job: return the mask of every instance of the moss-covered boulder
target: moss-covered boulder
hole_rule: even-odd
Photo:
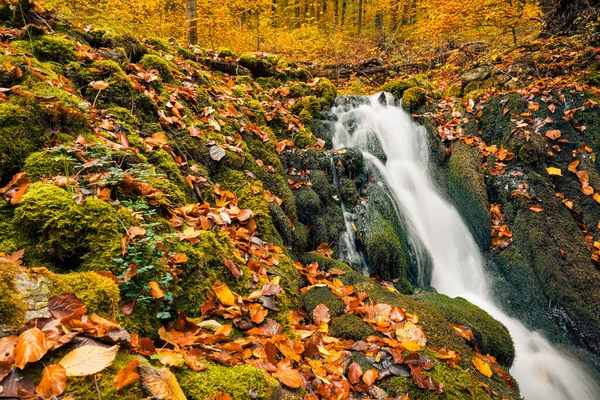
[[[486,185],[480,157],[478,150],[457,140],[452,146],[452,153],[448,165],[448,193],[452,202],[467,224],[481,250],[486,251],[491,246],[491,223]]]
[[[420,303],[426,305],[438,311],[446,317],[450,322],[468,326],[473,332],[478,346],[483,354],[492,354],[504,367],[511,368],[515,355],[515,351],[512,339],[506,327],[501,323],[497,321],[486,312],[462,298],[451,298],[442,294],[427,292],[413,296]]]
[[[341,299],[336,296],[326,287],[317,287],[306,291],[301,295],[304,305],[305,310],[310,313],[311,317],[315,308],[322,303],[327,306],[332,317],[336,317],[342,315],[345,309],[345,305]]]
[[[426,94],[425,90],[419,87],[413,87],[404,91],[402,97],[402,106],[406,111],[411,112],[415,111],[418,107],[425,103],[426,99]]]
[[[360,317],[353,314],[344,314],[332,320],[330,324],[330,335],[335,337],[358,341],[365,339],[370,336],[378,335],[378,332]]]

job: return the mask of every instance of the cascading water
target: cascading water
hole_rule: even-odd
[[[427,133],[424,128],[416,125],[408,114],[394,104],[393,96],[386,94],[378,94],[368,98],[363,104],[339,105],[332,110],[336,118],[333,141],[334,148],[357,147],[363,150],[365,160],[371,169],[377,172],[390,188],[407,225],[407,230],[413,244],[423,248],[415,250],[417,254],[427,254],[432,267],[431,284],[438,292],[454,297],[460,296],[483,309],[506,326],[514,340],[516,355],[511,373],[519,383],[522,396],[526,399],[594,400],[600,398],[600,392],[595,382],[588,375],[578,362],[557,349],[539,333],[530,331],[519,321],[505,314],[492,300],[480,252],[470,232],[454,207],[441,197],[429,173]],[[375,135],[387,157],[386,165],[369,153],[367,145],[371,135]],[[420,283],[424,284],[425,268],[418,258]]]

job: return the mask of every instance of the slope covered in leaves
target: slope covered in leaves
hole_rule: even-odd
[[[430,398],[435,397],[518,398],[518,390],[507,372],[515,353],[506,328],[470,304],[477,321],[458,321],[399,292],[410,292],[405,269],[384,258],[376,240],[366,251],[394,283],[370,280],[333,259],[343,224],[340,201],[365,206],[364,190],[357,189],[374,184],[357,150],[327,151],[331,140],[319,118],[332,104],[337,90],[327,79],[314,79],[307,71],[267,54],[243,54],[183,47],[164,39],[149,38],[143,43],[127,35],[95,30],[79,30],[59,20],[43,19],[43,12],[30,6],[16,20],[10,7],[0,11],[10,28],[1,28],[0,81],[0,298],[1,396],[42,398],[64,394],[66,398],[180,399],[185,398]],[[390,251],[402,250],[394,241]]]

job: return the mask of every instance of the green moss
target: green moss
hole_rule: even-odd
[[[137,63],[148,52],[147,48],[134,37],[128,34],[107,33],[102,36],[101,40],[102,46],[113,48],[123,48],[132,63]]]
[[[326,78],[321,78],[317,84],[315,89],[318,97],[320,97],[325,103],[325,107],[330,107],[333,103],[337,95],[337,90],[335,86]]]
[[[238,58],[237,57],[237,56],[233,51],[228,48],[219,48],[217,51],[218,57],[222,58],[226,58],[228,57],[234,59]]]
[[[264,169],[260,169],[257,174],[259,178],[263,183],[264,187],[283,200],[281,207],[289,218],[293,220],[297,220],[297,215],[296,200],[294,194],[283,176],[279,174],[269,172]]]
[[[62,270],[79,267],[83,261],[83,267],[94,270],[108,270],[114,263],[112,259],[118,255],[123,231],[117,215],[124,221],[128,221],[129,213],[123,210],[112,211],[110,205],[90,196],[81,205],[77,205],[69,192],[53,185],[41,183],[35,183],[29,187],[15,211],[13,223],[20,227],[19,236],[28,249],[26,257],[39,262],[54,263]]]
[[[31,104],[25,104],[21,105],[3,101],[0,105],[0,178],[3,182],[7,182],[20,168],[28,155],[38,150],[42,147],[47,134],[45,133],[44,122],[42,118],[43,112],[39,105]]]
[[[446,97],[461,97],[463,93],[463,89],[462,85],[457,84],[454,84],[450,85],[444,89],[443,94]]]
[[[74,173],[74,167],[76,160],[70,156],[59,153],[45,151],[32,153],[26,160],[22,170],[27,173],[27,177],[33,180],[39,180],[40,178],[58,176],[56,175],[69,176]]]
[[[402,97],[404,92],[412,86],[404,79],[397,79],[386,83],[380,87],[379,91],[391,93],[394,97],[398,98]]]
[[[14,47],[33,53],[38,60],[43,61],[53,61],[62,64],[77,60],[75,53],[75,45],[71,41],[56,35],[44,35],[32,41],[18,41],[11,43]]]
[[[343,179],[340,184],[340,194],[344,203],[349,209],[353,209],[358,202],[359,198],[359,194],[355,184],[354,180],[348,179]]]
[[[310,86],[303,82],[296,82],[290,86],[289,95],[289,97],[296,98],[306,96],[310,94],[312,90]]]
[[[402,98],[402,105],[405,110],[412,112],[416,110],[420,106],[425,103],[426,99],[426,92],[421,88],[417,87],[413,87],[404,91]]]
[[[489,211],[489,205],[484,174],[478,150],[457,140],[452,146],[452,153],[448,166],[448,193],[453,203],[467,224],[481,250],[488,250],[491,244],[491,221]]]
[[[369,336],[377,335],[377,331],[363,320],[361,317],[353,314],[344,314],[332,320],[330,324],[330,335],[340,338],[358,341],[359,340],[365,339]]]
[[[120,298],[120,292],[118,286],[110,279],[93,272],[76,272],[78,273],[58,274],[53,274],[51,278],[52,284],[50,290],[51,296],[65,292],[72,292],[84,302],[87,307],[89,313],[96,313],[105,318],[115,318],[118,313]]]
[[[157,149],[148,155],[148,162],[154,165],[157,173],[164,176],[164,178],[157,178],[148,183],[162,190],[166,197],[175,205],[182,205],[196,201],[195,195],[191,190],[173,158],[169,153],[162,149]]]
[[[317,169],[318,170],[312,170],[310,178],[312,185],[312,189],[318,194],[322,204],[326,204],[331,201],[331,185],[326,174],[322,171]]]
[[[141,358],[131,355],[124,351],[119,351],[113,363],[107,368],[102,371],[102,374],[98,374],[97,378],[97,382],[100,393],[102,399],[138,400],[146,397],[140,382],[136,382],[118,391],[112,384],[118,372],[126,366],[130,362]],[[97,400],[99,397],[95,387],[94,380],[90,377],[70,377],[64,393],[65,395],[72,394],[78,399],[85,400]]]
[[[145,39],[145,44],[149,46],[153,46],[155,50],[161,51],[164,52],[170,52],[171,50],[170,43],[169,45],[169,40],[165,38],[155,37],[150,37]]]
[[[269,213],[274,226],[279,233],[282,239],[284,244],[291,245],[293,240],[292,229],[290,225],[290,221],[281,208],[275,203],[269,203]]]
[[[336,317],[342,315],[345,309],[345,305],[343,301],[332,293],[327,287],[315,287],[301,294],[305,310],[311,314],[311,318],[315,308],[321,303],[322,303],[328,307],[331,317]]]
[[[478,307],[461,298],[453,298],[437,293],[430,292],[417,295],[414,298],[421,303],[426,305],[442,313],[449,321],[465,325],[472,329],[476,340],[482,354],[490,354],[497,358],[498,362],[507,367],[511,367],[515,354],[514,346],[510,334],[504,325],[497,321],[486,312]]]
[[[307,186],[302,186],[302,187],[294,191],[296,202],[296,207],[298,215],[298,219],[305,224],[312,225],[317,218],[319,217],[322,206],[321,200],[318,194],[311,188]]]
[[[147,69],[153,69],[158,71],[161,77],[162,81],[166,83],[170,83],[174,82],[174,77],[171,71],[171,67],[167,61],[163,58],[155,54],[145,54],[138,63],[142,66]]]
[[[273,60],[268,57],[265,57],[259,54],[249,53],[243,53],[238,60],[238,64],[248,69],[252,73],[254,77],[268,77],[272,76],[277,72],[272,70],[273,64]]]
[[[430,358],[435,367],[429,371],[423,371],[425,375],[431,376],[435,383],[442,383],[444,386],[444,393],[441,397],[433,391],[428,391],[417,387],[412,378],[398,377],[390,377],[386,378],[379,383],[379,386],[387,392],[391,396],[400,396],[407,395],[412,399],[436,399],[440,398],[458,400],[468,399],[475,400],[488,399],[493,398],[488,395],[478,383],[478,380],[486,379],[482,376],[479,377],[474,374],[460,368],[450,368],[446,363],[438,361],[432,353]]]
[[[0,298],[0,312],[3,317],[0,326],[0,335],[4,336],[9,332],[16,331],[22,328],[23,324],[27,322],[25,315],[27,309],[25,303],[21,301],[21,297],[15,287],[15,280],[16,276],[24,272],[24,268],[8,262],[0,261],[0,292],[4,294]]]
[[[331,244],[334,249],[338,249],[336,245],[342,232],[345,228],[343,213],[341,207],[334,203],[330,203],[328,206],[323,208],[311,226],[310,232],[309,245],[314,249],[320,244],[325,242]]]
[[[311,124],[314,120],[319,118],[322,111],[328,107],[322,100],[314,96],[308,96],[301,99],[294,104],[290,107],[290,111],[299,116],[302,121],[306,124]]]
[[[250,365],[246,365],[230,367],[223,366],[210,362],[206,362],[208,368],[201,372],[195,372],[187,368],[175,372],[181,387],[188,398],[193,399],[203,399],[212,398],[216,392],[220,392],[227,393],[232,399],[249,400],[254,398],[265,400],[276,400],[281,394],[281,388],[278,382],[274,379],[267,376],[264,371]],[[258,397],[251,397],[249,392],[253,389],[258,392]]]

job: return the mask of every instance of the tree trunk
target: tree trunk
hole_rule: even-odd
[[[198,41],[197,20],[197,0],[186,0],[186,13],[187,35],[187,41],[188,45],[197,45]]]
[[[590,8],[600,6],[600,0],[553,0],[553,6],[551,11],[545,15],[545,29],[546,33],[553,34],[572,30],[574,22],[582,13]],[[542,6],[547,5],[548,1],[544,0]]]

